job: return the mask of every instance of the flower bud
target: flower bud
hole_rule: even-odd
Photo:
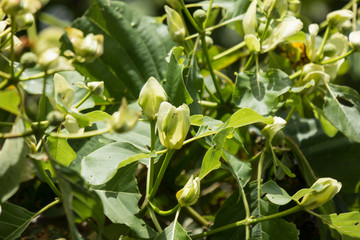
[[[338,27],[339,29],[342,25],[342,24],[353,17],[353,12],[349,10],[338,10],[332,12],[327,15],[327,20],[329,25]]]
[[[104,90],[104,82],[102,81],[96,81],[92,82],[89,82],[87,85],[88,89],[93,92],[93,94],[97,95],[101,97],[103,96]]]
[[[181,105],[180,107],[176,108],[168,102],[162,102],[160,105],[158,115],[157,124],[160,141],[167,149],[180,149],[187,134],[190,127],[190,112],[189,107],[185,104]]]
[[[193,14],[194,19],[198,25],[201,29],[204,27],[203,25],[205,21],[207,16],[206,12],[202,9],[197,9]]]
[[[20,59],[20,62],[24,69],[25,68],[32,68],[36,66],[37,62],[37,57],[34,53],[30,52],[27,52],[23,54]]]
[[[312,185],[310,189],[313,189],[313,191],[305,195],[302,200],[300,204],[302,206],[310,210],[314,209],[322,205],[333,198],[340,190],[342,186],[342,184],[336,180],[331,178],[320,178]]]
[[[49,68],[50,65],[56,63],[60,55],[60,49],[55,47],[56,48],[51,48],[46,50],[42,53],[40,55],[38,59],[38,61],[39,65],[43,68]]]
[[[21,5],[21,0],[3,0],[1,3],[1,7],[4,12],[4,13],[15,16],[22,8]]]
[[[166,0],[166,1],[173,9],[177,10],[177,11],[182,9],[182,6],[180,2],[181,1],[183,0]]]
[[[168,97],[165,91],[161,85],[154,77],[150,77],[141,90],[139,96],[138,104],[140,105],[144,113],[149,119],[154,120],[156,117],[157,113],[158,113],[161,102],[162,102],[166,101]]]
[[[335,57],[337,52],[337,49],[335,45],[331,43],[326,43],[328,44],[325,44],[323,51],[323,55],[327,57]]]
[[[15,16],[15,20],[18,30],[21,30],[26,29],[32,26],[34,22],[34,16],[30,13],[26,13],[24,14],[19,14]]]
[[[53,126],[59,126],[63,121],[64,123],[65,119],[62,113],[57,111],[54,111],[50,112],[47,116],[47,120],[48,120],[50,125]]]
[[[198,177],[197,176],[194,180],[192,175],[184,187],[176,193],[176,197],[181,207],[192,205],[196,203],[199,197],[200,193],[200,178]]]
[[[167,19],[167,23],[169,30],[171,38],[173,41],[181,44],[184,40],[185,36],[185,26],[179,13],[172,9],[172,8],[165,6],[165,8]]]
[[[258,38],[253,34],[247,34],[244,39],[245,41],[245,43],[248,48],[250,52],[259,52],[260,50],[260,42]]]
[[[209,36],[205,36],[205,41],[207,48],[209,48],[214,44],[213,39]]]
[[[130,130],[136,126],[137,121],[140,116],[137,111],[129,109],[125,98],[122,98],[122,103],[118,111],[113,114],[110,122],[112,130],[118,133],[122,133]]]
[[[349,40],[350,44],[351,47],[358,51],[360,51],[360,31],[354,31],[356,32],[351,32],[349,36]]]

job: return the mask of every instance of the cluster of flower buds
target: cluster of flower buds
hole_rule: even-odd
[[[95,35],[91,33],[85,36],[84,37],[84,33],[80,30],[75,28],[67,27],[66,30],[67,35],[72,45],[75,52],[76,57],[76,61],[81,62],[91,62],[103,54],[104,36],[100,34]]]
[[[307,209],[311,210],[316,208],[322,205],[332,199],[340,190],[342,186],[342,184],[336,180],[331,178],[320,178],[314,183],[310,189],[314,189],[311,192],[305,195],[300,203],[300,205]]]
[[[200,179],[201,178],[197,177],[194,179],[192,175],[184,187],[176,193],[176,197],[181,207],[188,206],[192,205],[196,203],[200,195]]]
[[[38,10],[41,8],[41,2],[38,0],[3,0],[1,3],[1,8],[5,14],[12,16],[16,24],[17,29],[20,30],[25,29],[29,27],[33,24],[34,20],[34,18],[33,14]]]

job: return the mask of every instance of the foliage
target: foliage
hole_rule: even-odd
[[[1,4],[0,39],[1,58],[0,87],[0,239],[16,239],[30,234],[28,229],[40,219],[52,219],[53,214],[67,220],[70,239],[306,239],[307,229],[301,228],[308,221],[318,221],[311,234],[322,239],[360,239],[359,189],[360,99],[358,83],[348,80],[358,77],[359,39],[358,1],[352,0],[341,9],[328,13],[320,25],[299,14],[300,0],[253,0],[201,1],[167,0],[157,17],[150,17],[133,4],[125,1],[93,0],[85,14],[70,24],[43,12],[46,0],[2,0]],[[37,18],[51,25],[39,33],[34,22]],[[224,42],[223,34],[231,34],[233,41]]]

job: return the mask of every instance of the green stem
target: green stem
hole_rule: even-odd
[[[217,108],[218,104],[219,103],[207,101],[205,100],[199,100],[198,103],[203,106],[211,108]]]
[[[36,79],[43,78],[46,76],[44,75],[49,75],[53,74],[57,72],[59,72],[62,70],[58,70],[52,69],[53,70],[48,70],[48,71],[36,74],[33,75],[28,77],[19,79],[21,81],[27,81]]]
[[[48,136],[60,138],[74,139],[81,138],[85,138],[99,135],[107,133],[111,131],[111,129],[109,126],[108,128],[100,129],[92,131],[87,131],[89,132],[71,134],[61,133],[46,133]]]
[[[62,197],[61,193],[57,188],[53,182],[45,171],[45,168],[44,170],[43,166],[39,160],[33,159],[31,158],[33,163],[40,174],[44,179],[44,180],[56,195],[61,199]]]
[[[290,121],[291,117],[296,109],[297,108],[293,106],[293,108],[292,106],[285,120],[287,123]]]
[[[256,54],[252,53],[249,58],[245,66],[242,71],[245,71],[249,69],[254,59],[254,55]]]
[[[43,80],[43,85],[42,94],[40,98],[39,106],[39,110],[37,118],[38,122],[39,121],[43,120],[45,118],[46,104],[46,90],[47,76],[47,70],[45,70],[45,72]]]
[[[149,162],[147,178],[146,196],[148,197],[149,196],[153,185],[154,171],[154,158],[152,157],[150,157]],[[156,128],[155,130],[156,125],[156,121],[154,120],[150,120],[150,126],[151,140],[151,144],[150,148],[152,152],[153,151],[155,150],[155,144],[156,138],[155,134]]]
[[[337,61],[347,57],[357,51],[354,49],[352,49],[346,53],[345,54],[338,57],[334,58],[324,61],[320,62],[320,64],[324,64],[323,65],[332,63],[337,62]]]
[[[204,28],[206,28],[207,22],[210,16],[212,8],[213,0],[210,0],[209,3],[208,10],[207,11],[206,18],[204,22]]]
[[[0,33],[0,38],[1,38],[6,35],[13,30],[10,30],[13,28],[9,27],[8,28],[4,30],[4,31]]]
[[[12,76],[10,74],[0,71],[0,77],[7,79],[8,79]]]
[[[265,156],[265,152],[262,152],[258,165],[257,180],[257,195],[258,203],[259,215],[261,215],[260,209],[261,205],[260,207],[261,200],[260,202],[261,196],[261,188],[262,172],[262,168]]]
[[[89,90],[85,96],[75,105],[75,108],[79,108],[88,98],[92,95],[93,91]]]
[[[215,70],[214,71],[216,75],[217,75],[224,80],[233,88],[235,87],[235,85],[233,81],[226,75],[219,71]]]
[[[200,28],[195,21],[191,14],[186,7],[183,1],[184,0],[180,0],[178,1],[182,6],[182,8],[185,14],[192,25],[198,33],[204,32],[202,31],[204,30]]]
[[[196,211],[191,207],[190,206],[186,206],[185,208],[192,217],[192,218],[203,226],[206,227],[210,226],[211,223],[209,222],[204,218]]]
[[[150,217],[152,220],[158,232],[162,232],[162,229],[157,219],[153,209],[149,206],[148,209],[150,216]]]
[[[15,68],[14,64],[15,62],[15,48],[14,44],[15,28],[15,17],[13,16],[10,17],[11,21],[11,32],[10,47],[10,51],[11,69],[11,78],[14,78]]]
[[[317,52],[316,60],[319,61],[321,56],[323,52],[324,47],[329,36],[330,30],[330,26],[328,25],[325,31],[321,44]]]
[[[159,187],[166,170],[172,156],[175,151],[176,150],[170,149],[167,152],[159,173],[157,177],[153,187],[149,196],[150,201],[155,196],[157,191]]]
[[[174,208],[173,208],[169,210],[164,211],[164,210],[159,209],[155,204],[150,201],[149,200],[149,204],[154,211],[160,215],[164,216],[168,216],[173,214],[177,211],[180,206],[178,203]]]
[[[213,60],[217,60],[236,51],[240,49],[245,46],[245,42],[243,41],[238,44],[226,50],[215,56],[214,56]]]
[[[34,214],[36,215],[32,216],[32,220],[33,219],[49,209],[50,208],[60,203],[62,201],[59,199],[57,199],[55,200],[44,207],[36,213]]]
[[[220,92],[220,88],[215,74],[212,66],[211,61],[207,47],[206,43],[205,34],[201,34],[200,37],[202,43],[202,47],[203,53],[205,57],[207,63],[208,69],[212,78],[213,82],[213,83],[218,94],[219,99],[221,103],[224,103],[224,101]]]
[[[302,69],[301,69],[297,71],[289,76],[289,77],[291,80],[296,78],[300,76],[302,72]]]
[[[246,196],[243,186],[242,186],[240,182],[240,185],[242,196],[244,206],[246,215],[246,219],[250,219],[250,209]],[[248,225],[244,226],[247,228],[245,230],[246,240],[248,240],[250,239],[250,226]]]
[[[0,139],[5,138],[16,138],[29,136],[35,133],[34,132],[33,130],[26,130],[25,132],[19,133],[0,133]]]
[[[249,225],[253,225],[257,223],[274,219],[279,218],[295,213],[304,209],[302,206],[298,205],[294,207],[284,211],[274,214],[266,216],[253,219],[252,218],[248,219],[244,219],[240,221],[217,228],[200,234],[198,234],[191,236],[192,239],[196,239],[208,236],[233,228],[241,226]]]
[[[0,121],[0,126],[11,126],[15,123],[11,122],[4,122]]]

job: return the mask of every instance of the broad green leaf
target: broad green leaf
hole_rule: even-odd
[[[160,233],[155,239],[156,240],[188,240],[192,239],[187,235],[187,233],[178,222],[172,222],[169,226]]]
[[[69,84],[65,78],[59,74],[55,74],[53,78],[54,84],[54,97],[57,104],[66,109],[70,109],[71,106],[74,100],[75,94],[74,90],[73,89]]]
[[[134,174],[137,164],[135,163],[119,169],[114,178],[105,184],[93,187],[100,197],[103,203],[105,215],[114,223],[118,223],[125,224],[130,227],[136,236],[140,238],[147,238],[154,237],[156,233],[153,229],[146,225],[144,221],[134,216],[139,212],[138,203],[141,197],[138,190],[136,180]]]
[[[278,97],[285,93],[290,89],[291,85],[291,81],[287,74],[278,69],[268,69],[266,73],[262,72],[258,74],[250,72],[243,72],[238,75],[236,81],[236,86],[233,93],[233,98],[234,102],[238,107],[245,108],[245,107],[250,108],[262,115],[266,115],[273,111],[276,106],[278,102]]]
[[[338,129],[346,136],[353,141],[360,142],[360,95],[355,90],[351,88],[346,86],[342,86],[329,83],[328,86],[328,91],[325,97],[324,113],[326,118]]]
[[[321,215],[321,220],[331,228],[336,230],[341,236],[343,240],[353,240],[360,239],[360,213],[358,212],[346,212],[348,213],[344,213],[337,215],[336,213],[328,215]]]
[[[16,115],[20,114],[19,113],[18,107],[20,103],[20,98],[15,88],[11,90],[5,90],[0,92],[0,109],[2,109]]]
[[[85,116],[91,123],[101,121],[108,121],[111,117],[112,116],[103,111],[99,110],[96,110],[85,114]]]
[[[18,137],[20,138],[6,139],[0,152],[0,161],[1,165],[0,170],[0,182],[2,183],[0,189],[0,203],[4,202],[12,196],[17,190],[21,180],[21,176],[25,166],[26,162],[25,162],[27,154],[29,151],[25,138]],[[11,131],[12,134],[21,133],[25,131],[24,123],[19,117],[15,122]]]
[[[80,128],[83,128],[89,126],[90,121],[85,114],[84,114],[77,112],[74,111],[70,111],[69,114],[75,118],[77,123]]]
[[[21,238],[21,233],[25,230],[30,223],[33,218],[34,218],[35,214],[19,206],[9,203],[2,203],[0,209],[0,238],[6,240],[13,240]]]
[[[80,234],[76,227],[75,223],[80,223],[89,218],[95,220],[98,229],[101,231],[103,227],[105,221],[105,217],[103,211],[103,207],[100,199],[98,195],[93,191],[88,189],[84,181],[79,174],[75,171],[67,167],[55,164],[56,171],[59,182],[60,189],[64,197],[62,199],[63,204],[68,222],[70,231],[72,235],[73,239],[83,239]]]
[[[224,155],[223,156],[229,164],[229,169],[238,183],[240,188],[241,187],[245,187],[250,180],[252,171],[251,163],[242,161],[235,156],[226,151],[224,151]]]
[[[171,50],[169,58],[169,62],[165,78],[164,88],[166,92],[169,97],[169,102],[177,107],[184,103],[189,104],[193,102],[191,97],[185,86],[183,73],[184,67],[183,61],[186,60],[182,58],[183,52],[183,47],[175,47]]]
[[[203,159],[199,176],[200,179],[204,178],[204,177],[212,171],[220,167],[221,165],[220,161],[219,160],[223,153],[223,148],[227,137],[232,133],[233,129],[234,128],[227,128],[222,130],[213,137],[213,140],[214,144],[206,153]]]
[[[150,156],[150,152],[145,149],[141,149],[132,144],[128,142],[115,142],[98,149],[82,159],[81,166],[81,174],[87,182],[93,185],[99,185],[105,183],[114,177],[113,176],[117,173],[117,169],[127,165],[133,162],[138,161],[144,158],[148,158]]]
[[[272,68],[282,69],[285,73],[290,74],[291,74],[292,70],[292,67],[290,61],[287,57],[284,57],[272,51],[271,51],[267,54],[269,54],[269,67]]]
[[[330,137],[334,137],[338,132],[337,128],[334,127],[325,117],[325,115],[322,109],[319,108],[312,104],[311,103],[312,110],[313,108],[314,115],[320,122],[322,128],[326,134],[326,135]]]
[[[201,74],[200,75],[200,70],[197,64],[197,61],[195,56],[190,56],[191,58],[188,65],[185,67],[184,72],[184,82],[189,93],[193,101],[189,106],[191,114],[201,114],[202,112],[202,108],[198,101],[202,99],[204,90],[204,80]]]
[[[273,118],[271,117],[266,117],[266,118],[262,116],[253,110],[248,108],[243,108],[234,113],[229,119],[226,126],[229,127],[237,128],[255,123],[260,122],[271,124],[273,123]]]
[[[169,36],[166,26],[160,24],[153,18],[144,16],[140,13],[125,3],[120,1],[94,0],[90,8],[85,15],[74,22],[73,27],[77,28],[83,31],[85,35],[91,33],[104,35],[104,52],[102,56],[90,63],[76,64],[77,70],[94,81],[104,81],[106,88],[112,97],[118,100],[125,96],[129,100],[136,100],[144,83],[152,76],[159,80],[163,79],[165,75],[167,64],[165,59],[173,44]],[[63,48],[71,47],[68,39],[64,38]]]
[[[76,159],[76,154],[69,144],[68,144],[67,140],[63,138],[49,137],[47,139],[47,143],[49,148],[49,152],[54,159],[59,163],[65,166],[69,166],[72,160]]]
[[[268,181],[263,185],[261,189],[263,193],[266,193],[266,198],[267,196],[268,200],[277,205],[285,205],[291,201],[292,199],[292,197],[282,188],[278,186],[276,182],[272,181]]]

